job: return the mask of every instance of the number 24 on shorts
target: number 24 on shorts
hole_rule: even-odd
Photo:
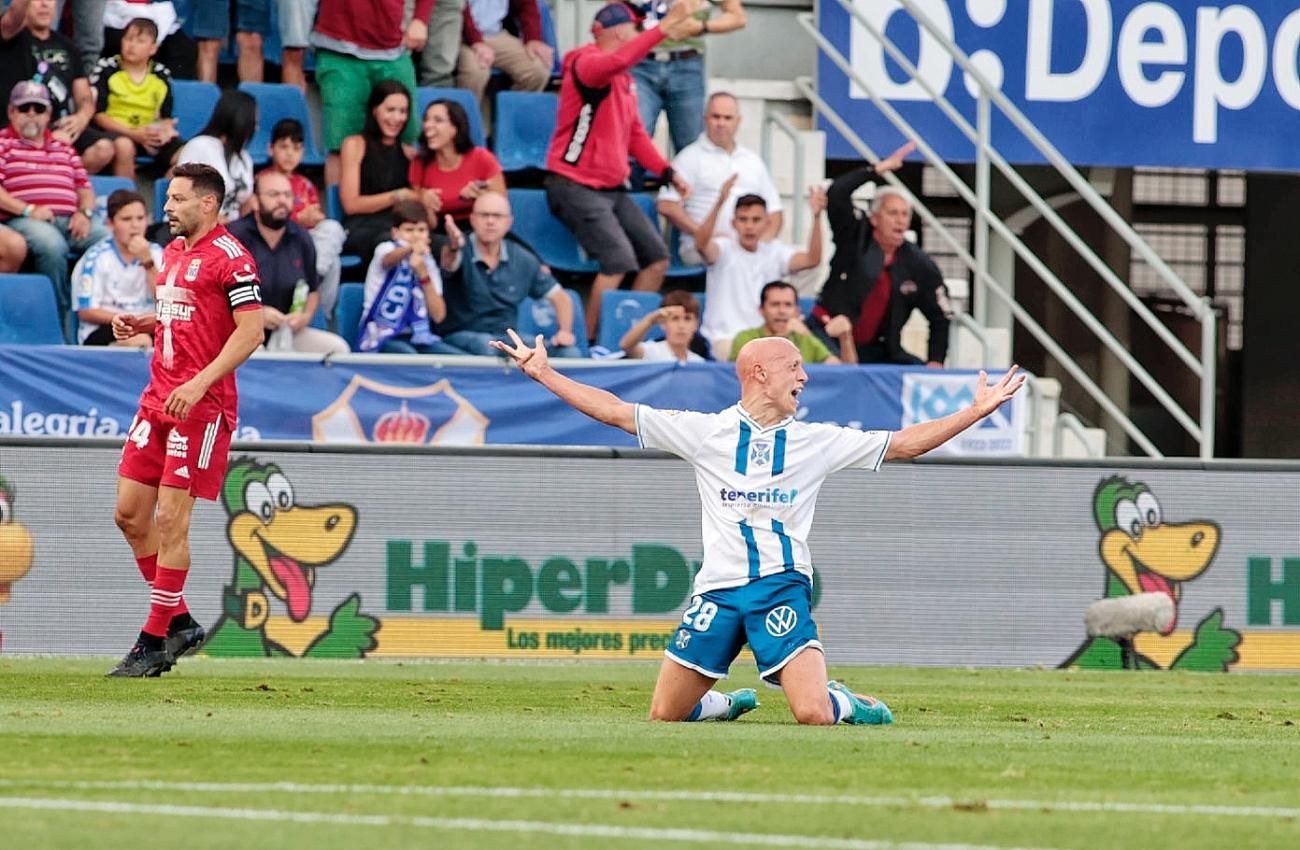
[[[683,615],[683,624],[699,632],[707,631],[718,611],[718,607],[715,603],[706,601],[700,596],[694,596],[690,605]]]

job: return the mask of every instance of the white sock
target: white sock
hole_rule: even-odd
[[[852,715],[853,709],[852,703],[847,695],[839,691],[833,690],[828,688],[828,695],[830,699],[836,722],[843,722]]]
[[[731,706],[731,698],[721,692],[710,690],[703,697],[687,718],[688,721],[702,721],[716,719],[726,715]]]

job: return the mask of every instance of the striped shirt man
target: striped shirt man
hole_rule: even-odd
[[[50,131],[45,130],[43,146],[37,146],[18,135],[11,126],[0,131],[0,186],[10,195],[28,204],[47,207],[57,216],[70,216],[79,208],[78,191],[91,189],[89,178],[80,158],[72,146],[54,137]]]

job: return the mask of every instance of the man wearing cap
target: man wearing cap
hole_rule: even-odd
[[[103,226],[94,221],[95,196],[84,167],[72,145],[54,136],[50,130],[51,98],[45,85],[31,81],[19,81],[10,92],[7,110],[9,125],[0,132],[0,217],[27,241],[37,272],[51,279],[62,319],[70,306],[68,253],[78,256],[90,246],[108,235]]]
[[[704,0],[677,0],[659,22],[638,35],[632,11],[623,3],[608,4],[597,13],[592,28],[595,42],[573,50],[565,56],[556,129],[548,149],[546,188],[550,209],[575,235],[580,245],[599,265],[587,308],[588,337],[594,336],[603,292],[616,289],[627,272],[637,272],[634,289],[659,290],[668,264],[668,251],[659,230],[626,192],[630,154],[649,172],[686,194],[690,188],[672,173],[668,161],[656,150],[639,117],[630,69],[666,38],[681,38],[701,32],[702,22],[694,16],[704,7]]]

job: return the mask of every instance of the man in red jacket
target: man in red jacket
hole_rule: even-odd
[[[701,32],[703,23],[693,16],[704,7],[704,0],[677,0],[658,24],[637,35],[634,13],[621,2],[605,6],[596,14],[592,29],[596,41],[572,51],[565,57],[556,130],[548,149],[546,188],[550,210],[574,233],[580,245],[599,265],[587,309],[588,337],[595,337],[602,293],[617,288],[626,272],[638,272],[634,285],[639,290],[659,290],[668,264],[668,252],[661,233],[627,193],[630,154],[648,171],[685,194],[690,188],[673,174],[668,162],[656,149],[640,120],[630,69],[666,38],[685,38]]]

